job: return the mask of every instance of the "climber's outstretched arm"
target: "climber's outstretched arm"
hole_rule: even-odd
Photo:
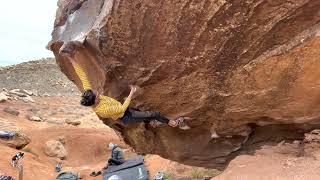
[[[137,87],[135,86],[130,86],[131,90],[130,89],[130,93],[122,105],[122,108],[126,110],[128,108],[131,101],[132,97],[137,90]]]
[[[138,87],[132,86],[131,85],[131,90],[129,95],[126,99],[124,103],[122,104],[111,98],[106,96],[101,96],[100,104],[96,109],[96,111],[100,117],[107,118],[111,118],[115,120],[123,116],[123,115],[127,109],[131,101],[133,94],[136,92],[137,88]]]

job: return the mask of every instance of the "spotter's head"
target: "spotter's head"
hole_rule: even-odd
[[[108,148],[110,150],[112,150],[115,146],[115,144],[111,143],[109,143]]]

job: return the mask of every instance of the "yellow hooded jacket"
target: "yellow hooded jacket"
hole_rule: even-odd
[[[94,112],[99,116],[103,118],[110,118],[114,120],[116,120],[122,117],[123,117],[124,114],[129,105],[131,100],[130,98],[126,98],[125,102],[122,104],[118,101],[110,97],[106,96],[99,96],[99,103],[94,107],[93,108]],[[89,90],[92,88],[91,87],[90,83],[86,74],[80,65],[76,63],[73,63],[74,68],[76,73],[81,81],[82,82],[83,90]]]

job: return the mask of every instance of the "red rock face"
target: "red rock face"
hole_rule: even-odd
[[[140,153],[154,153],[186,164],[218,168],[222,168],[240,152],[245,153],[260,147],[256,144],[277,142],[281,140],[302,137],[305,130],[313,128],[319,124],[320,110],[320,60],[320,36],[320,1],[310,0],[283,1],[275,0],[242,1],[238,0],[230,1],[221,0],[193,1],[137,0],[133,1],[115,0],[104,0],[66,1],[60,0],[51,41],[48,46],[54,53],[61,70],[80,87],[80,83],[67,59],[60,54],[59,50],[69,44],[75,44],[68,50],[74,54],[73,58],[84,67],[94,88],[100,92],[120,100],[127,96],[129,91],[128,85],[135,84],[141,87],[140,93],[133,101],[131,106],[145,110],[157,110],[171,118],[183,115],[194,118],[186,123],[192,128],[185,131],[168,127],[153,128],[143,125],[124,126],[103,118],[104,123],[121,132],[125,141]]]

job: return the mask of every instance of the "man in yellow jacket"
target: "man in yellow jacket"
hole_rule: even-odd
[[[132,123],[147,122],[147,123],[152,122],[153,126],[157,126],[159,124],[158,122],[167,124],[173,127],[179,126],[182,129],[189,129],[189,127],[184,124],[184,118],[180,117],[175,120],[170,120],[164,116],[160,112],[154,111],[140,111],[136,109],[130,108],[129,107],[130,102],[134,93],[135,93],[137,89],[135,86],[131,86],[131,90],[129,95],[126,99],[123,104],[114,99],[110,97],[97,94],[92,90],[90,83],[86,74],[80,65],[72,59],[70,59],[76,73],[80,79],[82,83],[83,89],[83,93],[81,101],[81,105],[86,106],[92,106],[94,111],[99,116],[103,118],[109,118],[115,120],[121,119],[124,124]],[[154,120],[158,121],[156,124]]]

